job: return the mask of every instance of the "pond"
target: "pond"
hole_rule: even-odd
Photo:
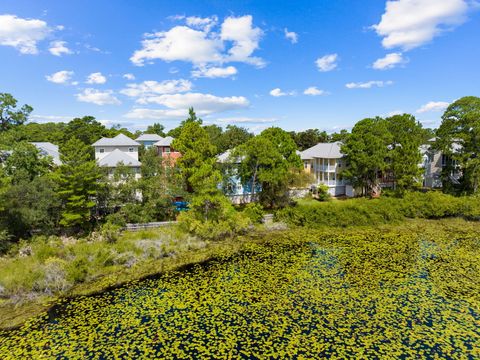
[[[30,321],[20,329],[0,334],[1,359],[42,358],[72,359],[159,358],[241,358],[245,359],[318,358],[339,358],[372,359],[376,358],[473,359],[480,357],[480,308],[478,274],[479,243],[477,237],[431,239],[421,234],[367,231],[358,234],[326,233],[303,230],[297,230],[274,235],[264,241],[245,245],[243,251],[236,256],[220,258],[176,272],[166,274],[94,296],[77,298],[63,302],[48,314]]]

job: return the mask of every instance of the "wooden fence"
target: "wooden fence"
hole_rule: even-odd
[[[162,222],[138,223],[134,224],[126,224],[126,226],[121,230],[132,231],[136,231],[155,228],[163,227],[172,225],[177,223],[177,221],[164,221]],[[269,223],[273,222],[273,214],[265,214],[263,219],[263,223]]]
[[[153,222],[147,223],[127,224],[123,229],[123,230],[132,231],[144,230],[146,229],[157,228],[171,225],[177,223],[176,221],[164,221],[162,222]]]

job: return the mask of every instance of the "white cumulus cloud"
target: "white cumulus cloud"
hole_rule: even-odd
[[[233,46],[229,50],[225,60],[249,63],[259,67],[265,66],[265,62],[260,58],[251,56],[255,50],[259,48],[259,42],[263,34],[263,32],[259,27],[253,28],[253,18],[250,14],[245,16],[237,17],[227,17],[222,24],[220,37],[224,41],[229,41],[233,42]]]
[[[46,75],[46,79],[50,82],[58,84],[66,84],[70,81],[74,74],[74,72],[72,71],[63,70],[54,73],[50,75]]]
[[[120,100],[114,96],[113,90],[99,90],[91,88],[88,88],[77,94],[76,95],[77,100],[82,102],[91,103],[98,105],[117,105],[121,104]]]
[[[102,84],[106,83],[107,80],[105,76],[100,72],[94,72],[96,73],[91,73],[87,78],[86,83],[89,84]]]
[[[253,56],[253,52],[259,48],[259,42],[263,34],[261,29],[253,26],[253,19],[251,14],[239,17],[229,16],[221,24],[219,31],[211,31],[212,27],[217,26],[217,17],[208,18],[188,17],[178,17],[174,19],[184,19],[187,25],[176,26],[167,31],[163,31],[145,35],[141,49],[135,51],[130,60],[136,65],[140,66],[158,59],[168,62],[175,61],[183,61],[192,63],[196,66],[212,64],[221,64],[234,61],[252,64],[259,67],[266,63],[260,58]]]
[[[63,41],[54,41],[50,43],[49,51],[52,55],[59,56],[71,54],[73,53],[67,46],[67,42]]]
[[[289,32],[287,28],[284,29],[285,38],[291,42],[293,44],[294,44],[298,42],[298,34],[294,32],[290,31]]]
[[[166,80],[161,82],[153,81],[145,81],[141,83],[135,84],[127,84],[126,88],[122,89],[120,93],[127,96],[137,98],[136,102],[144,104],[149,102],[148,98],[154,97],[165,94],[171,94],[190,91],[194,85],[188,80],[180,79],[178,80]]]
[[[168,31],[151,34],[147,34],[145,39],[142,42],[142,49],[135,51],[133,55],[130,59],[135,65],[143,66],[145,61],[151,61],[157,59],[169,62],[176,60],[190,62],[197,64],[215,62],[220,62],[222,59],[221,51],[222,47],[222,42],[218,39],[211,39],[206,32],[200,30],[196,30],[186,26],[176,26]]]
[[[407,62],[403,57],[401,53],[390,53],[385,56],[385,57],[377,59],[373,64],[372,66],[374,69],[381,70],[385,70],[393,68],[397,66],[398,65],[403,64]]]
[[[393,82],[391,81],[369,81],[367,82],[360,82],[354,83],[356,82],[347,83],[345,86],[349,89],[361,88],[362,89],[368,89],[374,87],[382,87],[393,84]]]
[[[431,101],[423,105],[416,111],[417,113],[436,112],[444,111],[449,105],[449,103],[440,101],[436,102],[435,101]]]
[[[195,93],[188,92],[190,93],[174,94],[167,94],[145,98],[145,103],[152,103],[162,105],[170,109],[187,109],[192,106],[199,114],[207,114],[216,113],[229,110],[245,108],[249,106],[249,102],[244,96],[219,97],[211,94]]]
[[[206,32],[209,32],[213,26],[215,26],[218,22],[218,17],[216,16],[209,17],[203,18],[201,17],[191,16],[185,18],[185,21],[187,25],[192,27],[199,28]]]
[[[0,45],[9,46],[13,47],[23,54],[37,54],[38,52],[37,43],[45,39],[50,34],[52,30],[45,21],[37,19],[28,19],[20,18],[15,15],[4,14],[6,15],[0,15]]]
[[[379,23],[372,26],[378,35],[382,37],[382,45],[387,49],[399,47],[406,51],[420,46],[429,42],[436,36],[446,30],[450,30],[466,21],[466,14],[469,8],[469,1],[465,0],[397,0],[395,1],[387,1],[385,11]]]
[[[237,69],[233,66],[228,66],[226,67],[201,67],[191,72],[192,77],[197,78],[202,78],[200,77],[209,78],[224,78],[236,75],[237,73]]]
[[[337,67],[338,54],[329,54],[319,58],[315,61],[319,71],[323,72],[327,72],[333,70]]]
[[[304,90],[303,94],[313,96],[326,95],[327,93],[323,90],[321,90],[314,86],[310,87],[308,87],[308,88]]]
[[[134,75],[130,73],[127,73],[122,76],[122,77],[126,79],[131,81],[135,80],[135,76]]]
[[[188,109],[175,110],[161,109],[136,108],[123,115],[123,116],[132,119],[138,119],[161,120],[165,121],[168,120],[177,120],[184,119],[188,117]],[[201,114],[197,112],[197,115],[203,115]]]
[[[166,108],[164,109],[135,108],[128,112],[124,117],[142,119],[178,119],[185,118],[188,114],[188,107],[194,107],[196,113],[201,116],[224,112],[225,111],[241,109],[249,106],[249,102],[244,96],[219,97],[211,94],[195,93],[185,93],[183,94],[167,94],[149,98],[147,102],[162,105]]]
[[[276,97],[287,96],[291,96],[295,95],[295,91],[285,92],[283,91],[279,88],[275,88],[271,90],[269,94],[272,96]]]
[[[243,117],[226,117],[224,118],[219,118],[214,120],[214,122],[221,124],[249,124],[268,123],[273,123],[278,121],[278,119],[276,118],[265,118]]]

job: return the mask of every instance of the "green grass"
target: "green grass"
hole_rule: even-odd
[[[175,227],[152,230],[136,232],[126,232],[114,243],[107,242],[94,235],[87,239],[81,239],[50,237],[39,237],[27,242],[23,242],[10,251],[10,255],[0,258],[0,284],[2,291],[2,299],[0,303],[0,328],[16,326],[34,314],[47,308],[58,299],[62,297],[89,294],[133,280],[192,262],[203,261],[212,255],[217,247],[229,248],[232,244],[228,241],[221,244],[210,244],[179,232]],[[18,253],[27,249],[30,255],[21,257]]]

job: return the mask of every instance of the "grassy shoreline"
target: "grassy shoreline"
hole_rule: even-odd
[[[257,229],[248,235],[231,238],[216,242],[205,242],[205,247],[180,250],[174,256],[148,260],[130,268],[121,268],[113,272],[104,274],[95,279],[91,279],[75,285],[66,292],[55,295],[47,295],[36,297],[32,300],[27,300],[16,303],[10,302],[4,299],[0,304],[0,330],[11,330],[20,327],[24,322],[33,317],[47,313],[50,309],[63,300],[80,296],[88,296],[102,293],[117,288],[171,271],[177,271],[185,267],[206,262],[219,257],[228,256],[239,252],[245,244],[262,241],[263,229]],[[165,228],[133,233],[126,233],[122,236],[138,238],[163,236]]]
[[[97,294],[137,281],[190,265],[237,253],[251,243],[264,241],[268,232],[275,231],[275,227],[260,225],[247,234],[217,241],[205,241],[184,233],[177,226],[136,232],[124,232],[114,241],[109,241],[94,234],[86,239],[40,237],[29,242],[21,243],[7,256],[0,258],[0,330],[17,328],[30,318],[47,312],[51,307],[67,298]],[[417,196],[413,201],[395,199],[375,200],[358,199],[323,203],[317,202],[303,202],[297,206],[278,211],[276,218],[290,225],[291,229],[320,230],[324,233],[335,235],[339,230],[353,235],[366,229],[377,231],[411,229],[416,227],[420,233],[426,228],[435,233],[435,226],[446,228],[450,226],[461,232],[463,228],[469,229],[474,236],[480,237],[480,230],[474,229],[479,223],[471,220],[479,217],[479,199],[469,198],[451,201],[452,197],[434,194]],[[25,249],[30,253],[20,256]]]

